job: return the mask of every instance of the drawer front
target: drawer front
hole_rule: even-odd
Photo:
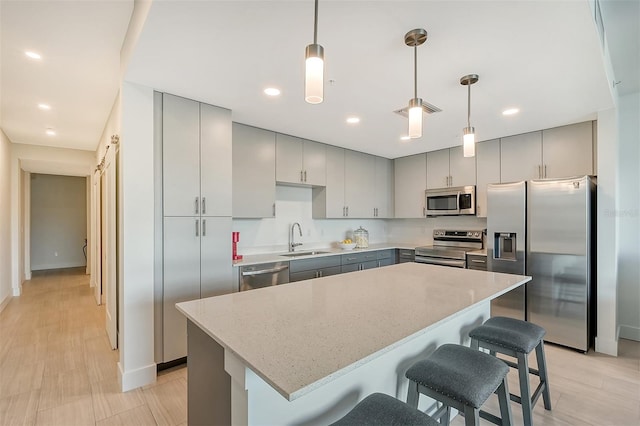
[[[304,271],[314,270],[331,267],[340,266],[341,262],[340,255],[333,256],[326,256],[315,258],[290,261],[290,272],[292,273]]]
[[[360,265],[362,265],[361,270],[377,268],[378,266],[378,261],[376,260],[371,261],[365,262]]]
[[[346,273],[351,272],[358,271],[360,267],[360,263],[353,263],[355,264],[350,264],[342,265],[341,268],[341,273]]]
[[[469,269],[482,270],[486,271],[487,269],[487,259],[485,256],[473,255],[467,255],[467,268]]]
[[[291,273],[289,278],[290,282],[303,281],[301,280],[313,279],[332,275],[341,274],[341,266],[333,266],[333,267],[317,269],[305,271]]]
[[[364,262],[366,260],[364,256],[369,253],[359,252],[361,253],[355,253],[343,254],[341,257],[341,264],[343,265],[347,265]]]
[[[395,264],[395,259],[391,258],[386,258],[388,259],[382,259],[378,261],[378,265],[379,267],[392,265]]]
[[[413,262],[415,261],[415,250],[405,249],[399,249],[398,252],[398,263]]]
[[[378,260],[387,259],[394,257],[394,254],[395,250],[391,249],[389,250],[381,250],[376,252],[377,254],[377,258]]]

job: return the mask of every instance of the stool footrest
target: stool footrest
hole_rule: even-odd
[[[543,383],[539,383],[531,398],[531,405],[534,406],[537,401],[542,394],[547,384]],[[510,400],[521,404],[522,400],[520,396],[510,393]]]
[[[503,423],[502,419],[492,414],[482,410],[479,411],[479,416],[484,419],[494,424],[498,425],[502,425]]]
[[[518,369],[518,367],[517,363],[511,362],[513,361],[502,359],[504,358],[498,358],[501,360],[505,363],[512,368],[517,369]],[[538,369],[533,368],[529,367],[529,373],[532,374],[533,374],[539,377],[540,375],[540,373]]]

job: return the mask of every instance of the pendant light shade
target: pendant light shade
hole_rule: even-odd
[[[318,104],[323,102],[324,65],[324,50],[322,46],[317,43],[318,5],[318,0],[315,0],[314,27],[314,42],[306,47],[305,54],[305,101],[312,104]]]
[[[422,45],[427,39],[427,31],[423,29],[414,29],[405,34],[405,43],[406,45],[414,48],[414,94],[413,98],[409,100],[408,110],[409,120],[409,125],[408,134],[409,138],[413,139],[422,137],[422,129],[423,125],[422,121],[423,115],[423,110],[422,99],[417,97],[417,46]]]
[[[477,82],[479,78],[477,74],[471,74],[464,76],[460,79],[460,84],[468,86],[468,105],[467,126],[463,130],[463,153],[464,157],[475,157],[475,129],[470,124],[470,101],[471,85]]]

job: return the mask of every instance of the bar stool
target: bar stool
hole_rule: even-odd
[[[432,417],[439,419],[442,425],[449,425],[450,411],[452,407],[464,414],[466,426],[478,425],[481,417],[495,424],[506,426],[511,424],[511,412],[509,403],[507,377],[509,369],[507,365],[491,355],[463,346],[451,344],[446,344],[437,348],[435,352],[425,359],[414,364],[406,371],[406,377],[410,380],[407,401],[408,405],[417,408],[420,393],[438,401],[443,404]],[[500,418],[479,409],[494,392],[498,394],[501,416]]]
[[[484,348],[489,350],[492,355],[499,353],[516,358],[517,364],[508,360],[502,360],[509,366],[518,370],[520,389],[520,397],[510,393],[510,399],[522,405],[524,425],[529,426],[533,425],[532,409],[542,393],[545,410],[551,410],[551,403],[543,340],[546,331],[541,327],[532,323],[512,318],[502,317],[492,317],[482,325],[470,331],[471,347],[475,349]],[[530,393],[529,373],[540,377],[540,382],[533,394]],[[535,347],[538,370],[528,367],[528,356]]]
[[[439,423],[424,413],[390,396],[379,393],[375,393],[368,396],[357,404],[350,412],[336,422],[329,426],[342,426],[373,425],[386,426],[391,425],[396,426],[411,425],[438,426]]]

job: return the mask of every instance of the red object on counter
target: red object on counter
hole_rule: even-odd
[[[237,244],[239,241],[239,232],[232,232],[232,260],[240,260],[244,257],[242,255],[238,255],[237,252]]]

